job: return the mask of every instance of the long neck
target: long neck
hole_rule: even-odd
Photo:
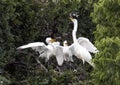
[[[78,23],[76,19],[74,22],[74,28],[72,32],[73,40],[73,42],[77,42],[76,34],[78,25]]]

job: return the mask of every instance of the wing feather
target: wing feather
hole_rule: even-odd
[[[98,51],[96,47],[89,41],[89,39],[83,37],[79,37],[78,40],[79,44],[85,48],[90,52],[93,53],[97,53]]]
[[[70,50],[72,55],[75,55],[74,46],[74,42],[73,44],[69,46],[69,50]]]
[[[42,42],[33,42],[35,43],[30,43],[19,47],[16,49],[21,49],[32,48],[40,46],[47,46]]]
[[[56,52],[56,59],[59,66],[60,64],[60,67],[63,63],[64,59],[63,50],[62,46],[56,46],[55,50]]]
[[[73,51],[72,46],[71,44],[70,46],[64,47],[63,52],[64,50],[64,57],[65,57],[64,59],[65,61],[69,61],[73,62],[73,57],[72,59],[73,53],[74,49]]]
[[[47,49],[46,45],[42,42],[35,42],[31,43],[28,44],[24,45],[23,45],[17,48],[17,49],[21,49],[32,48],[34,50],[39,52],[40,54],[43,50],[47,50]]]

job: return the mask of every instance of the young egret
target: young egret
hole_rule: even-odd
[[[70,48],[72,47],[70,46],[68,46],[68,42],[65,40],[63,43],[64,48],[63,46],[64,59],[65,61],[69,61],[73,62],[73,57],[72,59],[73,54]]]
[[[94,67],[94,65],[92,61],[92,56],[91,55],[86,48],[79,44],[78,39],[77,41],[76,34],[78,25],[78,21],[76,19],[72,18],[69,19],[74,23],[74,28],[72,32],[73,41],[73,45],[72,49],[74,50],[74,54],[77,58],[82,59],[83,63],[86,61],[88,63],[92,66]]]
[[[36,42],[30,43],[26,45],[21,46],[16,49],[20,49],[31,48],[36,51],[37,51],[41,54],[43,54],[38,57],[42,57],[42,56],[46,58],[46,61],[50,59],[49,58],[52,56],[55,56],[57,60],[58,65],[60,65],[60,67],[63,63],[63,59],[64,61],[63,56],[63,51],[62,47],[58,45],[59,43],[60,42],[55,42],[54,39],[50,38],[46,38],[46,43],[49,45],[46,45],[42,42]]]

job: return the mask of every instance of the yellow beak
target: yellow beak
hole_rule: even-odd
[[[56,42],[56,40],[54,39],[49,40],[52,42],[50,43]]]
[[[71,17],[68,18],[72,21],[74,19]]]

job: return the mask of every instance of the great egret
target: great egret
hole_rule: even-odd
[[[63,63],[63,59],[64,61],[63,56],[64,56],[63,53],[63,48],[60,46],[59,45],[60,43],[59,42],[55,42],[52,38],[46,38],[46,43],[49,45],[46,45],[42,42],[36,42],[30,43],[26,45],[21,46],[16,49],[20,49],[31,48],[34,50],[39,52],[40,56],[41,57],[45,57],[46,59],[47,62],[51,56],[55,56],[58,64],[59,65],[61,66]]]
[[[65,40],[63,43],[64,48],[63,46],[64,59],[65,61],[69,61],[73,62],[73,57],[72,59],[73,54],[71,48],[70,50],[71,46],[68,46],[68,42]]]
[[[76,34],[78,25],[78,21],[76,19],[72,18],[69,19],[74,23],[74,28],[72,32],[73,40],[73,44],[71,48],[73,51],[74,49],[74,53],[73,53],[77,58],[82,59],[83,63],[86,61],[88,63],[92,66],[94,67],[94,63],[92,61],[92,56],[91,55],[86,48],[79,44],[79,42],[76,37]]]
[[[79,44],[85,48],[90,52],[92,53],[96,53],[99,52],[95,46],[89,41],[90,40],[84,37],[80,37],[77,39]],[[73,63],[72,55],[73,57],[73,52],[72,48],[73,44],[68,46],[68,43],[66,39],[63,43],[64,48],[63,51],[63,52],[65,56],[65,61],[72,61]]]

